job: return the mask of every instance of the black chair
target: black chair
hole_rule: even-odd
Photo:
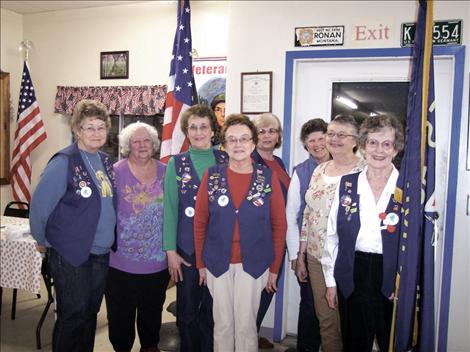
[[[16,201],[12,201],[7,204],[2,215],[6,216],[24,218],[29,218],[29,204],[25,202]],[[14,320],[16,316],[17,288],[13,289],[12,304],[11,319]],[[0,289],[0,301],[2,294],[2,289]],[[38,293],[37,297],[40,298],[40,296]]]
[[[18,217],[23,218],[29,218],[29,204],[25,202],[16,201],[12,201],[7,204],[4,211],[4,216]]]

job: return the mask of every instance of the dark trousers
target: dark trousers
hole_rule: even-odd
[[[259,333],[261,325],[268,310],[275,293],[269,293],[264,289],[263,289],[260,300],[260,304],[258,312],[256,322],[257,326],[257,330]],[[281,264],[276,283],[276,285],[278,285],[279,279],[284,269],[285,251],[284,249],[284,251],[283,258],[281,262]]]
[[[297,337],[297,351],[302,352],[318,352],[320,347],[321,341],[319,322],[316,316],[313,297],[312,290],[309,278],[307,276],[307,282],[299,282],[300,290],[300,298],[298,322]]]
[[[188,256],[178,249],[178,253],[187,261],[192,264],[191,268],[184,265],[181,266],[184,280],[177,283],[177,323],[180,335],[180,351],[191,352],[209,352],[213,350],[213,329],[214,325],[212,313],[212,297],[207,286],[199,286],[199,272],[195,264],[195,255]]]
[[[162,318],[162,310],[166,295],[166,291],[169,280],[169,274],[167,268],[157,273],[145,274],[136,274],[124,272],[111,267],[108,274],[105,296],[107,308],[109,339],[115,351],[130,351],[133,346],[135,338],[135,325],[137,320],[137,330],[140,342],[141,348],[157,347],[159,342],[159,335]]]
[[[93,352],[97,318],[104,292],[109,261],[109,254],[99,255],[90,254],[89,259],[80,266],[75,267],[70,264],[52,248],[49,248],[49,266],[55,289],[57,304],[57,319],[54,326],[52,348],[54,352]]]
[[[339,310],[341,319],[341,327],[345,352],[367,352],[372,351],[374,339],[376,336],[380,351],[388,351],[388,349],[393,307],[393,303],[381,293],[383,270],[383,260],[382,255],[370,253],[356,252],[354,263],[354,291],[351,296],[346,299],[338,289]]]

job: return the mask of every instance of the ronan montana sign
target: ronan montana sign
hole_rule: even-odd
[[[295,47],[320,46],[332,46],[343,45],[344,41],[344,26],[320,26],[316,27],[295,27]]]

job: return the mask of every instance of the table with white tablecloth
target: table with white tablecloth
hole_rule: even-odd
[[[16,289],[23,289],[36,294],[40,294],[42,255],[36,250],[36,243],[30,233],[28,219],[2,216],[1,221],[0,263],[0,287]]]

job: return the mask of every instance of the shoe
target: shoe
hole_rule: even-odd
[[[272,349],[274,348],[274,344],[272,343],[267,339],[263,337],[259,337],[258,344],[258,348],[261,349]]]

